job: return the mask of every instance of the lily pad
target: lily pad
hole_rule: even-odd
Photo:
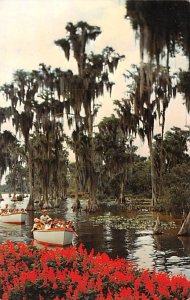
[[[120,230],[126,229],[130,229],[145,230],[152,230],[155,224],[155,220],[151,217],[143,216],[138,215],[134,217],[126,217],[115,215],[102,215],[104,216],[99,216],[90,218],[90,221],[96,226],[101,224],[104,225],[108,225],[112,228]],[[171,229],[176,228],[175,222],[161,222],[161,226],[163,230],[167,230]]]

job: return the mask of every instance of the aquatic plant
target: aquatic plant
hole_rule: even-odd
[[[120,230],[132,229],[143,230],[152,230],[155,224],[155,221],[150,214],[147,218],[147,214],[144,215],[142,211],[142,213],[134,216],[127,216],[127,217],[115,215],[105,215],[101,216],[91,217],[90,220],[93,224],[98,225],[102,224],[103,225],[109,225],[111,229],[112,228]],[[175,228],[176,228],[176,226],[175,222],[171,221],[165,222],[167,221],[161,221],[161,226],[163,230],[169,230]]]

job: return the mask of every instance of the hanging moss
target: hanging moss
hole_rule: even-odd
[[[180,70],[179,74],[178,91],[183,94],[185,101],[186,107],[189,114],[190,111],[190,71],[184,71]]]
[[[189,1],[184,0],[178,1],[171,1],[157,0],[151,1],[147,0],[143,1],[133,0],[126,0],[126,12],[127,10],[126,18],[130,19],[133,29],[136,31],[137,35],[140,39],[140,46],[141,58],[143,59],[145,53],[147,52],[151,60],[155,59],[159,65],[160,58],[163,56],[167,57],[167,53],[169,53],[171,57],[175,55],[179,48],[181,48],[185,55],[189,56],[190,52],[190,5]],[[169,65],[169,61],[167,61],[167,65]]]
[[[60,39],[56,41],[55,42],[56,45],[61,47],[65,54],[65,56],[67,59],[68,60],[69,60],[70,54],[70,44],[68,40],[64,39]]]

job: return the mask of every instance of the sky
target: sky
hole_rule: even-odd
[[[76,65],[73,59],[68,63],[65,58],[62,50],[54,44],[55,40],[65,37],[66,32],[65,27],[68,22],[72,22],[85,21],[91,25],[101,26],[102,33],[97,39],[95,43],[90,43],[90,48],[93,52],[98,53],[107,46],[111,46],[119,53],[125,55],[125,60],[120,63],[116,73],[112,79],[115,83],[111,98],[107,95],[100,101],[102,105],[95,123],[99,123],[104,116],[110,116],[113,111],[113,100],[124,98],[126,90],[126,83],[123,76],[124,72],[131,67],[131,64],[138,64],[140,60],[139,55],[139,45],[135,38],[135,34],[132,29],[129,21],[124,18],[126,13],[125,4],[125,0],[31,0],[0,0],[0,18],[1,22],[0,35],[0,85],[6,82],[11,82],[13,72],[18,69],[23,69],[27,71],[34,69],[38,69],[39,63],[44,63],[53,67],[59,67],[64,70],[71,69],[76,70]],[[167,115],[166,130],[168,130],[173,126],[183,127],[190,124],[190,119],[186,112],[185,105],[182,104],[183,100],[179,97],[171,101]],[[172,59],[173,68],[186,67],[186,59],[182,56]],[[148,150],[147,145],[137,140],[138,150],[141,155],[148,155]],[[5,123],[3,129],[10,130],[10,123]],[[1,106],[6,105],[2,95],[0,101]]]

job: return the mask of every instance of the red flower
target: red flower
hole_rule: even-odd
[[[122,288],[120,291],[120,299],[124,299],[122,300],[126,299],[131,300],[129,299],[134,299],[133,294],[133,290],[132,292],[131,288],[127,287],[129,288]]]
[[[126,300],[148,300],[146,299],[158,300],[162,298],[167,299],[187,299],[190,295],[190,281],[183,275],[171,276],[163,272],[151,272],[148,270],[138,270],[137,266],[123,259],[117,258],[114,260],[109,258],[108,254],[99,254],[95,255],[93,249],[89,255],[82,245],[77,250],[72,246],[66,249],[61,249],[47,250],[49,249],[38,250],[33,247],[20,243],[14,244],[9,241],[6,244],[0,245],[0,286],[2,286],[2,292],[1,299],[6,300],[12,297],[12,292],[16,296],[22,289],[23,296],[23,300],[27,300],[26,292],[31,288],[35,287],[39,293],[39,300],[43,300],[45,298],[41,295],[41,291],[45,289],[47,295],[52,293],[52,289],[56,292],[61,290],[65,296],[61,300],[77,300],[82,297],[94,296],[98,300]],[[58,300],[60,298],[55,296],[54,300]]]

